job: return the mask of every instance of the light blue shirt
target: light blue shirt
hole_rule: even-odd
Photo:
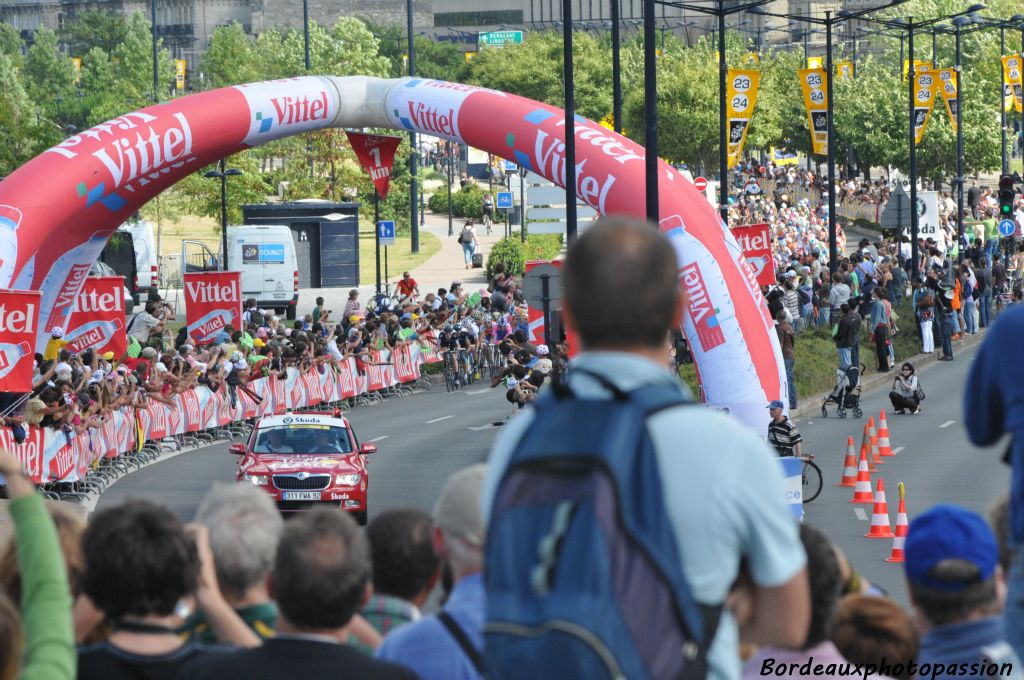
[[[423,680],[478,680],[482,678],[454,638],[434,614],[415,622],[406,624],[387,634],[376,652],[377,658],[400,664],[412,670]],[[443,609],[450,615],[481,654],[484,646],[483,632],[486,602],[482,572],[462,578],[454,587]]]
[[[665,501],[674,526],[684,574],[696,599],[703,604],[721,604],[737,576],[741,559],[746,556],[752,580],[760,587],[778,587],[788,582],[804,567],[806,559],[798,533],[798,527],[787,504],[782,473],[776,456],[761,437],[733,418],[698,405],[688,405],[659,412],[647,422],[657,452]],[[622,390],[630,391],[644,385],[662,381],[682,387],[665,368],[639,355],[613,352],[594,352],[581,355],[570,363],[570,388],[582,398],[609,398],[609,394],[594,378],[571,369],[580,367],[603,376]],[[482,494],[484,514],[488,517],[500,478],[515,447],[533,420],[531,407],[506,424],[491,453]],[[710,677],[731,680],[741,677],[736,620],[725,609],[709,654]]]

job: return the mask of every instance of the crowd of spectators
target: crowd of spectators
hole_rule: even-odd
[[[3,421],[23,439],[26,425],[64,430],[69,438],[100,426],[118,409],[145,408],[151,401],[173,406],[175,395],[202,385],[228,396],[234,406],[241,391],[257,402],[261,397],[248,386],[252,380],[271,375],[285,377],[287,369],[329,371],[351,357],[360,376],[383,355],[373,353],[415,343],[427,351],[460,353],[474,373],[490,351],[502,368],[501,381],[507,388],[510,402],[522,408],[555,366],[563,366],[567,353],[563,343],[549,348],[530,342],[528,313],[517,278],[507,276],[499,263],[487,288],[469,293],[460,281],[421,296],[416,281],[406,272],[394,298],[381,295],[362,301],[358,290],[353,289],[340,316],[325,307],[320,297],[311,313],[295,321],[285,321],[272,311],[259,309],[254,299],[246,300],[240,326],[226,325],[207,345],[197,346],[190,340],[184,325],[173,335],[166,324],[176,319],[171,309],[157,294],[128,323],[128,350],[120,356],[88,350],[74,354],[64,339],[64,328],[55,327],[43,353],[36,355],[32,393],[10,396]]]

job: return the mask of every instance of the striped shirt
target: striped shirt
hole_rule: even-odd
[[[793,455],[793,449],[797,443],[802,442],[802,437],[797,428],[785,417],[780,421],[776,423],[773,419],[768,426],[768,442],[775,447],[781,456],[789,456]]]

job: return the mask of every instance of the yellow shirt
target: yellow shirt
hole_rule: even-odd
[[[69,343],[61,338],[55,338],[51,337],[48,341],[42,358],[47,361],[52,361],[57,359],[62,348],[69,344]]]

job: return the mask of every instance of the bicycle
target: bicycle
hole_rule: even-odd
[[[802,461],[801,473],[802,487],[802,499],[803,503],[809,503],[816,499],[822,490],[823,484],[822,472],[819,466],[815,463],[813,454],[805,454],[796,457]]]
[[[455,352],[451,350],[444,351],[444,359],[442,367],[442,373],[445,379],[446,388],[449,393],[453,391],[461,388],[460,374],[458,360],[455,356]]]
[[[493,220],[491,215],[491,211],[485,207],[483,211],[483,215],[482,220],[486,228],[487,235],[491,235],[492,231]]]

